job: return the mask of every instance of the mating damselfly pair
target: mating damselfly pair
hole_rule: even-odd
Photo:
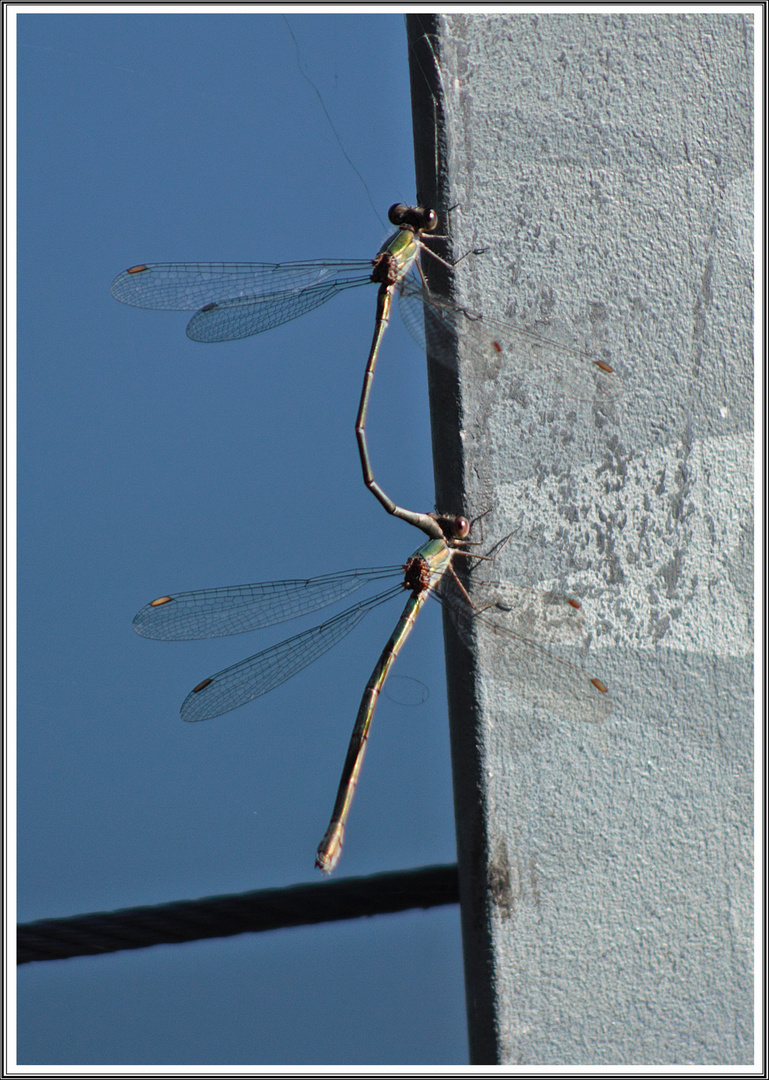
[[[404,589],[411,594],[399,621],[383,651],[363,694],[329,828],[318,850],[316,864],[327,873],[336,865],[378,695],[421,607],[432,594],[444,604],[465,641],[472,637],[474,624],[488,629],[500,662],[494,666],[521,695],[552,711],[593,721],[607,715],[612,706],[604,684],[551,652],[552,644],[582,635],[580,603],[554,594],[520,590],[509,583],[489,581],[463,585],[453,565],[458,557],[476,558],[465,547],[470,527],[465,518],[419,513],[399,507],[375,481],[368,452],[365,425],[372,380],[394,295],[397,291],[404,322],[420,342],[426,333],[436,359],[451,363],[450,349],[459,335],[471,348],[508,362],[517,380],[527,382],[536,393],[561,394],[569,400],[610,400],[620,392],[619,379],[606,361],[545,339],[507,323],[486,319],[431,294],[419,260],[421,252],[439,258],[424,242],[438,224],[433,210],[395,205],[388,216],[398,229],[373,260],[331,260],[296,263],[150,263],[134,266],[117,277],[111,288],[115,298],[138,307],[196,311],[186,330],[191,339],[206,342],[236,340],[273,328],[319,306],[338,292],[367,283],[379,284],[375,325],[356,422],[356,438],[365,483],[388,512],[423,530],[430,539],[401,567],[355,570],[302,581],[270,582],[173,594],[156,599],[135,616],[134,629],[144,636],[169,640],[215,637],[273,625],[334,603],[366,584],[395,575],[401,582],[313,628],[267,649],[204,680],[185,698],[181,712],[185,720],[201,720],[224,713],[268,692],[316,659],[354,628],[366,613]]]

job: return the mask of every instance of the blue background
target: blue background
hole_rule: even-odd
[[[204,724],[185,725],[177,714],[183,697],[198,680],[318,621],[318,616],[260,633],[208,642],[158,643],[135,637],[130,619],[145,602],[169,591],[318,574],[356,566],[402,563],[423,536],[387,515],[362,484],[353,427],[374,312],[374,288],[350,291],[302,319],[243,342],[203,346],[185,338],[186,314],[141,311],[114,302],[108,288],[118,271],[141,261],[369,258],[387,236],[386,208],[415,197],[405,24],[401,15],[289,15],[302,58],[368,191],[348,163],[301,68],[285,22],[279,15],[23,14],[19,16],[18,657],[18,917],[24,921],[316,880],[313,855],[327,823],[362,689],[401,608],[400,600],[375,611],[338,648],[265,698]],[[32,1065],[278,1065],[451,1064],[467,1060],[458,908],[27,966],[19,971],[19,1062]],[[353,875],[455,861],[440,611],[429,603],[395,669],[430,689],[426,704],[407,707],[410,683],[380,701],[337,875]],[[386,336],[369,413],[369,443],[377,479],[402,506],[429,511],[433,501],[425,362],[395,316]]]

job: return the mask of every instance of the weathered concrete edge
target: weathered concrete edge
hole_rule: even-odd
[[[475,663],[444,612],[444,636],[446,655],[453,784],[470,1060],[475,1066],[500,1063],[499,1021],[494,984],[492,930],[490,918],[488,868],[490,864],[483,793],[482,762],[477,734],[478,705]],[[440,59],[440,15],[406,15],[418,201],[437,210],[443,229],[448,217],[447,140],[442,88],[435,61]],[[458,367],[450,369],[431,360],[428,353],[428,372],[432,441],[437,508],[446,514],[465,513],[465,456],[461,437],[462,423]],[[433,261],[430,266],[431,288],[448,293],[449,279]],[[444,244],[443,253],[451,258],[450,240]]]

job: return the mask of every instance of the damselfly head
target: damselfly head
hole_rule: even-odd
[[[420,230],[424,232],[433,232],[437,229],[438,223],[438,216],[437,212],[431,209],[421,209],[421,221]]]
[[[436,514],[430,514],[434,519],[441,529],[446,540],[463,540],[468,536],[471,530],[471,523],[465,518],[461,516],[457,516]]]
[[[388,210],[388,217],[391,223],[398,227],[406,227],[418,232],[433,232],[438,226],[438,214],[433,210],[418,206],[410,207],[404,204],[395,204]]]
[[[453,539],[464,539],[469,535],[471,528],[471,524],[468,519],[458,516],[453,519]]]

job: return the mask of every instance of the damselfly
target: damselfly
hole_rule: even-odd
[[[465,518],[432,517],[442,536],[428,541],[400,567],[356,569],[309,579],[267,582],[170,594],[152,601],[137,614],[132,625],[139,635],[161,640],[188,640],[231,635],[276,624],[325,607],[376,581],[399,578],[399,582],[318,625],[202,680],[186,697],[180,710],[183,720],[199,721],[223,714],[272,690],[317,659],[352,630],[368,612],[405,590],[411,594],[366,686],[358,712],[329,827],[318,849],[316,864],[325,872],[332,871],[340,857],[348,814],[359,775],[376,702],[393,663],[411,631],[420,610],[431,594],[446,606],[462,638],[469,643],[479,623],[488,631],[494,674],[521,694],[549,711],[584,720],[599,720],[612,710],[605,684],[552,652],[554,643],[578,639],[582,633],[582,614],[579,602],[556,594],[520,589],[506,582],[461,581],[452,564],[458,555],[478,559],[463,547],[471,527]]]
[[[365,428],[370,392],[381,340],[389,321],[393,295],[398,292],[403,320],[415,339],[424,345],[426,329],[432,355],[442,363],[453,365],[456,340],[461,337],[475,354],[497,367],[507,365],[518,402],[525,400],[527,390],[532,400],[558,395],[569,401],[606,401],[621,393],[620,379],[607,360],[544,338],[509,323],[492,320],[437,297],[429,290],[419,259],[423,252],[443,262],[424,242],[434,236],[438,218],[433,210],[397,204],[390,208],[389,219],[398,229],[372,260],[323,260],[289,263],[148,263],[130,267],[113,281],[110,292],[119,301],[141,308],[197,311],[187,326],[187,335],[195,341],[217,342],[247,338],[305,314],[345,290],[369,283],[379,285],[374,333],[368,357],[356,423],[356,435],[365,484],[388,511],[438,538],[429,516],[398,507],[375,480],[369,456]]]

